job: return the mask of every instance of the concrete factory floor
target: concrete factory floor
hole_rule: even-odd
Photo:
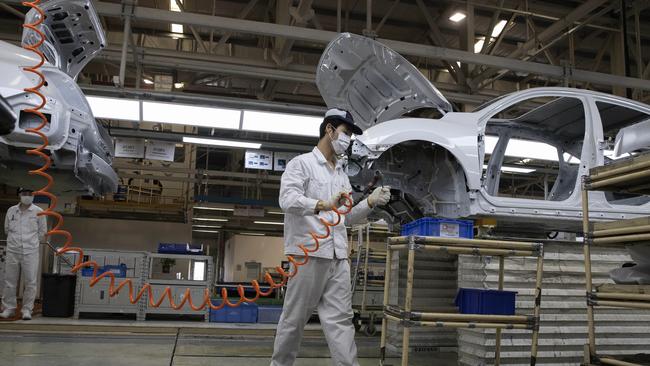
[[[153,321],[139,322],[124,320],[80,320],[37,317],[29,322],[19,321],[0,324],[0,364],[10,366],[68,366],[72,365],[95,366],[120,366],[124,365],[151,366],[235,366],[239,365],[254,366],[269,365],[272,350],[275,325],[246,324],[221,324],[197,322],[167,321]],[[297,366],[328,366],[332,364],[320,325],[308,325]],[[379,366],[379,337],[367,337],[359,335],[357,341],[361,366]],[[436,358],[436,365],[455,365],[456,354],[446,354]],[[391,358],[387,364],[399,365],[399,360]],[[410,364],[432,364],[430,359],[415,363]]]

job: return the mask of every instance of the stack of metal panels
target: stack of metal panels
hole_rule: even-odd
[[[456,311],[454,304],[457,285],[457,256],[434,254],[420,251],[415,258],[413,305],[413,311]],[[410,342],[412,360],[424,357],[430,359],[436,355],[444,354],[447,358],[450,352],[455,353],[457,345],[457,333],[455,329],[447,328],[413,327],[411,331]],[[407,252],[394,252],[391,263],[392,273],[390,284],[390,295],[389,304],[394,305],[404,305],[407,271]],[[400,355],[402,351],[402,333],[403,327],[393,322],[389,322],[387,344],[387,355]]]
[[[537,364],[552,365],[578,364],[583,360],[584,346],[587,342],[587,328],[585,290],[584,261],[581,243],[566,244],[545,244],[544,278],[539,349]],[[596,314],[597,339],[598,349],[606,355],[645,353],[650,347],[650,313],[642,310],[600,309]],[[533,306],[533,286],[535,279],[535,258],[508,258],[506,262],[505,289],[518,291],[517,311],[529,313]],[[493,364],[495,341],[495,330],[460,330],[458,341],[459,364],[471,366]],[[498,259],[488,257],[460,256],[458,264],[459,287],[480,288],[497,288]],[[530,365],[530,331],[504,330],[502,338],[501,363],[511,365]],[[619,249],[597,247],[592,250],[592,266],[595,284],[611,283],[608,272],[631,259]]]

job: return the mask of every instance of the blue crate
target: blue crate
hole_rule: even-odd
[[[517,292],[507,291],[464,288],[460,288],[456,297],[455,303],[459,308],[460,313],[465,314],[500,315],[515,315],[515,305]]]
[[[258,308],[258,323],[264,323],[277,324],[279,321],[282,313],[283,307],[280,305],[259,305]]]
[[[226,306],[221,309],[217,310],[210,309],[210,313],[209,318],[210,322],[229,323],[256,323],[258,318],[258,306],[253,303],[243,303],[236,307],[232,307]],[[222,302],[219,300],[212,300],[213,305],[217,306]]]
[[[466,238],[473,238],[473,221],[465,220],[460,220],[437,218],[431,218],[425,217],[406,224],[402,225],[401,230],[401,235],[404,236],[412,235],[431,236],[445,237]]]
[[[204,254],[203,245],[193,245],[185,243],[184,244],[170,243],[159,243],[158,248],[158,253],[165,254],[183,254],[202,255]]]
[[[97,272],[97,277],[105,272],[109,272],[113,273],[115,277],[121,278],[125,278],[127,269],[128,269],[126,264],[122,264],[118,265],[107,265],[99,268]],[[92,277],[94,269],[93,267],[82,268],[82,276],[87,277]]]

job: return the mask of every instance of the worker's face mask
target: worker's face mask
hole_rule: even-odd
[[[20,202],[25,205],[31,205],[33,202],[34,197],[30,195],[31,196],[20,196]]]
[[[336,139],[334,139],[330,134],[331,144],[333,149],[336,155],[341,155],[345,153],[348,148],[350,144],[351,138],[346,134],[338,131],[338,135]]]

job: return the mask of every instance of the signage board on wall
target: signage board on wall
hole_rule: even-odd
[[[273,152],[269,151],[261,150],[246,150],[245,155],[245,168],[250,169],[273,170]]]
[[[295,153],[281,152],[277,152],[275,153],[274,154],[274,170],[277,171],[284,171],[288,162],[295,157],[299,155],[300,154]]]
[[[132,158],[144,158],[145,154],[145,145],[144,140],[140,139],[130,138],[117,138],[115,141],[115,157]]]
[[[176,148],[175,143],[171,142],[158,141],[152,140],[148,140],[146,147],[145,159],[155,160],[168,161],[174,162],[175,148]]]

